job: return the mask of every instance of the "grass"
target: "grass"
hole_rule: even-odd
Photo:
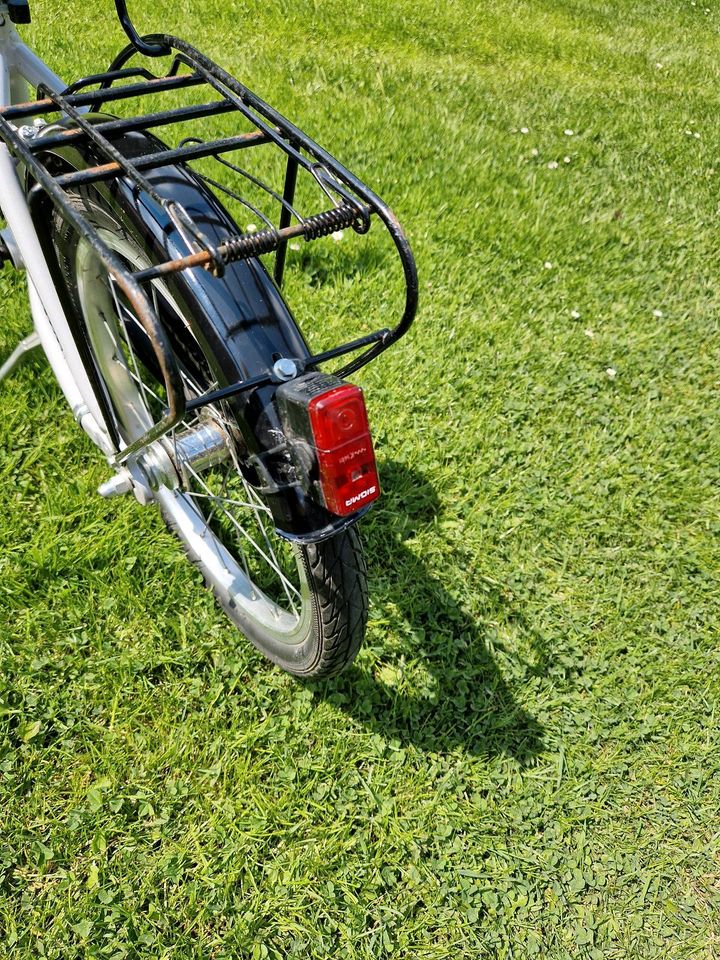
[[[149,30],[165,27],[196,41],[370,180],[397,210],[417,250],[423,306],[413,333],[363,375],[386,493],[363,527],[370,563],[371,614],[367,643],[354,667],[337,681],[302,686],[270,666],[229,627],[153,511],[94,496],[104,466],[75,427],[44,362],[35,356],[0,391],[0,931],[0,955],[10,957],[293,958],[713,958],[720,955],[718,590],[719,542],[717,196],[720,168],[718,13],[699,2],[492,0],[488,4],[314,0],[192,4],[161,2],[135,14]],[[356,248],[342,243],[290,267],[290,291],[308,329],[378,326],[392,319],[397,282],[365,274]],[[34,1],[35,25],[24,32],[61,74],[90,73],[107,63],[121,41],[110,12],[81,6]],[[22,283],[7,270],[1,276],[1,355],[31,326]]]

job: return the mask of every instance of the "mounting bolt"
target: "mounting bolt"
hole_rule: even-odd
[[[98,487],[98,493],[103,497],[108,498],[125,494],[133,490],[133,480],[132,476],[128,470],[123,468]]]
[[[297,365],[292,359],[280,357],[275,363],[273,369],[273,373],[276,378],[283,381],[288,381],[296,377],[298,373]]]

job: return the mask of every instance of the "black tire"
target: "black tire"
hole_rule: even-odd
[[[294,676],[306,679],[323,679],[336,676],[353,662],[363,641],[367,622],[367,568],[362,543],[356,527],[352,527],[323,542],[300,549],[300,559],[306,570],[312,607],[311,627],[302,641],[292,651],[286,651],[271,637],[257,630],[242,617],[242,612],[233,601],[220,593],[206,581],[224,612],[267,658]],[[167,527],[179,537],[189,559],[203,572],[202,564],[177,529],[172,518],[163,513]]]
[[[299,621],[303,629],[286,635],[267,630],[264,620],[254,617],[248,597],[235,594],[212,570],[201,549],[203,545],[189,530],[185,509],[178,501],[201,495],[160,489],[157,500],[168,527],[178,536],[190,560],[197,565],[225,613],[265,656],[294,676],[316,679],[337,675],[355,658],[364,636],[367,618],[367,575],[361,540],[354,526],[316,545],[294,547],[301,583],[303,609]],[[179,276],[166,284],[172,306],[161,296],[162,318],[182,367],[191,371],[193,381],[207,389],[211,371],[221,370],[226,383],[247,376],[239,350],[235,348],[224,321],[217,319],[228,315],[227,293],[220,312],[205,295],[196,297],[193,286]],[[102,234],[104,240],[130,262],[129,249],[137,250],[135,266],[151,256],[168,259],[175,255],[170,249],[158,251],[156,235],[152,242],[137,215],[142,206],[125,192],[78,187],[73,201],[86,220]],[[56,213],[48,216],[50,240],[58,262],[60,279],[67,289],[67,302],[92,339],[89,303],[92,299],[79,272],[87,253],[76,233]],[[117,309],[113,323],[136,349],[144,374],[153,375],[152,351]],[[182,176],[185,191],[190,179],[194,197],[193,216],[203,204],[208,208],[204,223],[217,216],[218,204],[202,184],[183,171]],[[104,378],[120,435],[127,441],[129,428],[114,394],[115,387]],[[238,266],[266,274],[263,267],[257,262]],[[232,545],[219,540],[238,565]],[[206,527],[216,539],[220,536],[208,522]],[[224,407],[223,418],[235,416]],[[234,471],[237,463],[225,465],[228,471]],[[98,282],[110,284],[105,273]],[[252,584],[265,597],[264,589]],[[197,511],[197,499],[191,505]]]

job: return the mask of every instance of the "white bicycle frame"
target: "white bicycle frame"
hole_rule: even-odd
[[[7,224],[3,237],[16,267],[26,269],[34,333],[23,340],[0,370],[0,381],[8,375],[24,353],[36,346],[41,346],[76,420],[99,448],[111,459],[116,450],[105,428],[100,406],[76,346],[32,220],[25,193],[18,176],[16,164],[4,143],[0,142],[0,210]],[[29,88],[36,88],[41,84],[55,92],[61,92],[66,85],[20,38],[9,18],[6,6],[0,3],[0,106],[27,102]]]

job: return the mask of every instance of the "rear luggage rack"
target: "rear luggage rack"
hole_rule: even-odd
[[[377,218],[389,233],[401,261],[405,284],[404,310],[396,327],[375,332],[304,359],[299,370],[362,350],[334,373],[343,378],[371,361],[408,331],[416,311],[418,290],[415,263],[405,235],[392,211],[374,192],[295,125],[189,43],[163,33],[140,38],[123,22],[133,40],[116,58],[107,71],[80,79],[61,92],[40,88],[37,101],[0,108],[0,137],[25,167],[34,184],[30,200],[40,192],[47,194],[63,218],[91,244],[133,307],[150,340],[165,382],[168,412],[159,423],[118,455],[121,462],[178,424],[187,411],[275,380],[274,372],[232,385],[186,402],[180,372],[165,331],[151,304],[144,284],[176,271],[202,267],[220,276],[228,263],[275,253],[273,276],[278,286],[282,283],[288,243],[297,238],[310,242],[345,228],[364,235]],[[104,243],[71,201],[69,191],[78,185],[126,180],[160,204],[186,241],[188,254],[133,273]],[[241,204],[262,226],[212,244],[180,204],[160,197],[144,174],[150,170],[210,158],[215,158],[232,176],[280,210],[273,216],[238,191],[195,169],[195,175]],[[228,137],[205,140],[188,136],[175,148],[158,147],[154,152],[128,158],[112,143],[118,135],[236,113],[252,129]],[[276,146],[284,157],[282,184],[277,189],[229,159],[227,155],[263,145]],[[98,163],[85,169],[53,174],[46,165],[47,150],[80,142],[94,144]],[[192,90],[208,89],[213,99],[163,110],[152,110],[154,94]],[[105,104],[141,99],[144,111],[129,117],[86,118],[86,112],[100,113]],[[167,73],[159,77],[144,67],[126,66],[138,51],[151,56],[173,54]],[[298,175],[305,171],[304,192],[323,200],[321,209],[301,214],[296,201]],[[65,127],[42,134],[26,123],[58,113]]]

